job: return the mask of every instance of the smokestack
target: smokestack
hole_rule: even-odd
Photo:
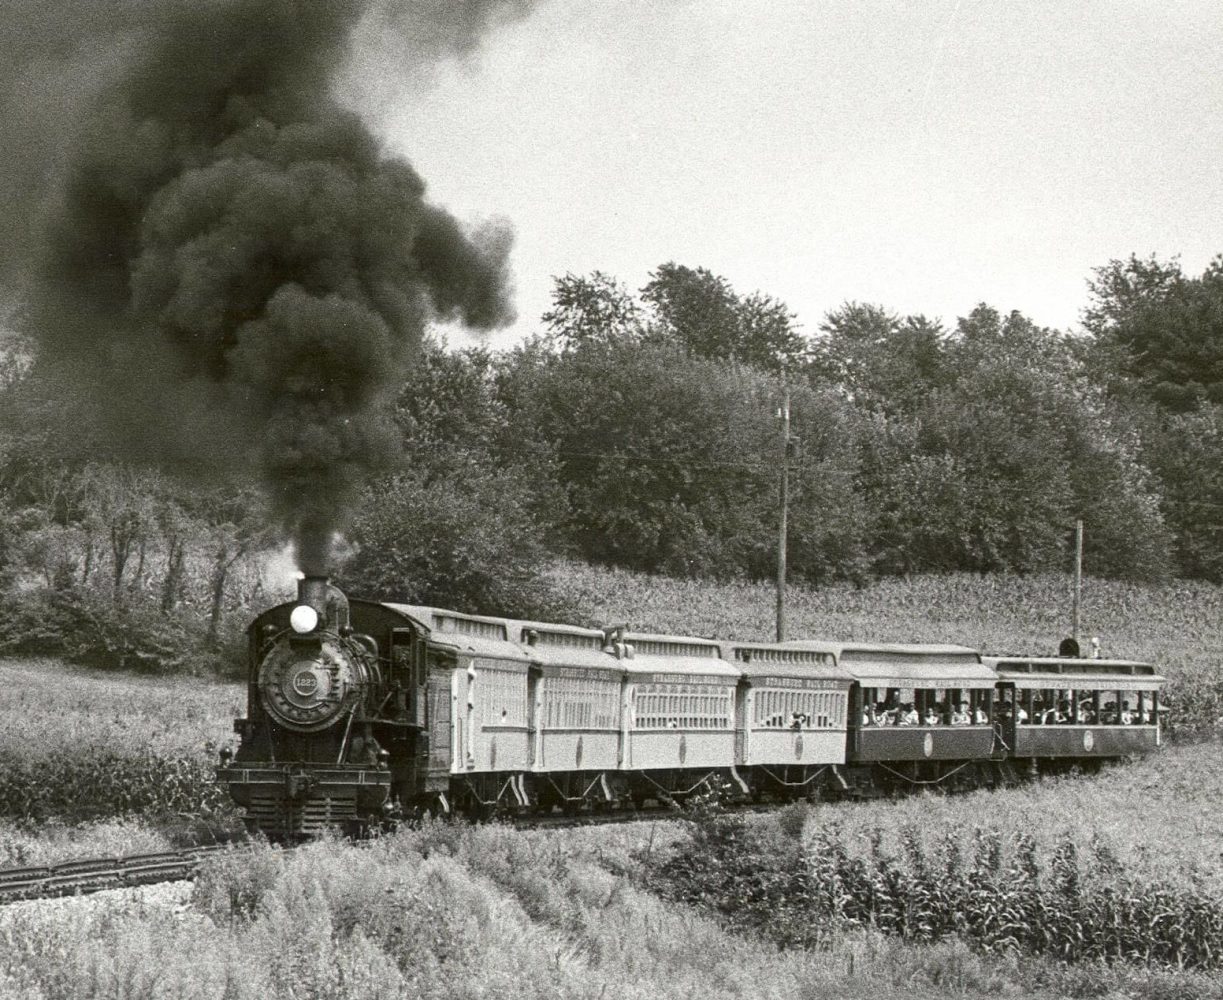
[[[349,607],[347,599],[341,590],[331,585],[327,576],[315,575],[305,575],[298,582],[298,604],[305,604],[314,609],[321,621],[334,631],[345,629],[349,626]]]
[[[0,164],[0,223],[16,235],[0,252],[0,278],[21,281],[31,330],[39,346],[38,369],[65,399],[88,401],[87,418],[120,457],[201,471],[221,482],[256,480],[263,485],[277,523],[295,543],[301,568],[314,575],[330,569],[330,547],[365,476],[395,460],[399,436],[388,409],[427,324],[436,318],[487,330],[509,322],[508,230],[502,224],[471,233],[425,197],[425,184],[408,163],[388,157],[365,125],[332,97],[333,79],[345,62],[351,34],[374,0],[140,0],[96,0],[99,10],[64,0],[0,8],[0,51],[18,62],[0,68],[0,127],[20,138],[37,125],[54,133],[54,141],[9,144]],[[522,2],[439,0],[412,6],[407,14],[376,0],[386,25],[463,50],[488,25],[522,13]],[[39,122],[31,80],[54,80],[53,66],[76,75],[55,90],[57,114]]]

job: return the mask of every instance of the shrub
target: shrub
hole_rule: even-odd
[[[251,851],[237,851],[208,858],[202,865],[194,881],[193,900],[195,907],[219,924],[249,922],[258,915],[267,897],[275,890],[284,870],[283,858],[279,852],[271,849],[258,849]]]
[[[155,674],[232,675],[243,661],[237,624],[231,627],[216,646],[207,645],[202,625],[187,614],[166,614],[149,602],[118,603],[91,590],[72,587],[60,590],[38,589],[11,595],[0,623],[0,653],[60,657],[74,663],[106,670]]]
[[[660,865],[646,867],[648,885],[666,898],[712,911],[733,930],[762,935],[778,947],[808,947],[823,941],[828,924],[815,920],[809,872],[803,861],[801,841],[793,835],[793,817],[785,814],[784,826],[775,816],[771,821],[753,824],[736,814],[724,814],[715,809],[698,809],[691,823],[688,839],[677,845]]]
[[[432,475],[416,468],[382,479],[367,489],[349,536],[356,550],[338,573],[340,585],[363,597],[451,607],[461,610],[529,618],[566,617],[574,614],[551,589],[543,573],[547,565],[541,530],[524,499],[524,483],[512,473],[458,461],[448,475]]]

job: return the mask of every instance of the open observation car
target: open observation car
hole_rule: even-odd
[[[1025,765],[1030,773],[1148,752],[1162,743],[1160,693],[1165,682],[1151,664],[1127,660],[1062,657],[987,656],[983,660],[998,676],[1000,730],[1005,746],[1016,761]]]
[[[989,766],[997,753],[993,716],[996,674],[983,664],[978,651],[957,645],[912,644],[820,643],[806,641],[790,644],[827,651],[850,681],[845,755],[846,773],[858,790],[885,789],[923,784],[993,782],[995,775]]]

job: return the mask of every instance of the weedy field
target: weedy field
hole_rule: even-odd
[[[325,841],[289,854],[269,849],[212,861],[192,889],[155,902],[139,897],[120,904],[0,911],[0,995],[61,998],[153,997],[279,1000],[283,998],[599,998],[777,998],[1096,997],[1187,1000],[1220,996],[1223,979],[1213,973],[1097,962],[1068,963],[1015,950],[974,948],[958,937],[920,945],[873,929],[824,920],[788,900],[777,906],[771,883],[791,883],[796,869],[761,872],[737,889],[763,891],[736,899],[734,912],[773,910],[772,921],[749,923],[719,910],[711,897],[684,902],[664,885],[696,848],[733,846],[734,854],[714,854],[721,877],[731,882],[754,863],[803,847],[814,819],[796,809],[755,821],[750,830],[709,820],[528,833],[499,828],[436,825],[391,836],[364,847]],[[777,939],[780,920],[793,921],[791,940]]]

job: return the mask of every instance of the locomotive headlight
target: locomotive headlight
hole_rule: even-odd
[[[308,605],[303,604],[295,607],[292,611],[290,617],[290,625],[295,632],[303,635],[314,631],[318,624],[320,618],[314,608]]]

